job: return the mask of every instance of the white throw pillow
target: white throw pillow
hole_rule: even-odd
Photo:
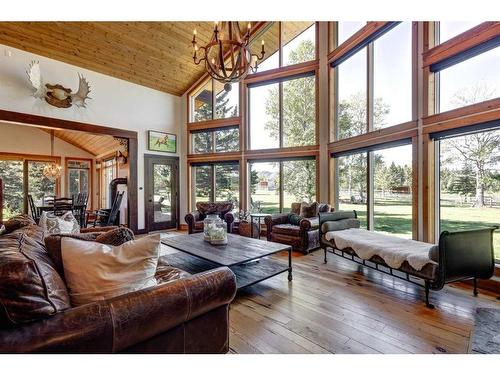
[[[61,238],[61,251],[65,278],[68,287],[72,305],[76,306],[110,298],[157,285],[155,274],[161,247],[160,240],[160,233],[129,241],[119,246],[107,245],[95,242],[78,240],[73,238]]]
[[[60,216],[57,216],[50,212],[43,212],[39,220],[39,224],[43,231],[47,234],[74,234],[80,232],[80,226],[73,213],[69,211]]]

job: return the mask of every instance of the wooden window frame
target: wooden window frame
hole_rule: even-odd
[[[235,125],[231,126],[217,127],[211,128],[195,131],[193,130],[189,131],[189,136],[191,137],[190,144],[191,150],[190,148],[187,154],[191,156],[194,155],[198,156],[199,155],[204,156],[202,155],[219,154],[224,154],[229,153],[240,152],[238,144],[238,150],[221,151],[217,151],[216,148],[217,143],[216,140],[216,132],[221,130],[225,130],[234,129],[238,130],[238,137],[239,139],[240,125]],[[194,149],[194,143],[192,139],[193,135],[197,133],[208,133],[212,134],[211,152],[196,153]]]
[[[90,209],[93,209],[93,201],[92,197],[93,189],[93,182],[94,164],[93,159],[88,158],[70,157],[65,157],[65,178],[66,176],[65,191],[66,194],[69,198],[69,175],[70,169],[80,169],[78,168],[69,168],[69,162],[74,160],[77,161],[85,161],[89,162],[90,167],[89,168],[88,195],[90,204]]]
[[[102,208],[110,208],[103,205],[103,190],[106,195],[108,193],[107,188],[103,184],[105,180],[104,173],[106,169],[113,169],[114,180],[118,175],[118,164],[116,158],[116,156],[113,152],[113,154],[102,158],[98,161],[100,162],[99,167],[99,197],[98,206]],[[104,163],[113,159],[113,165],[108,167],[103,167]],[[106,197],[106,205],[111,202],[107,202],[107,198]]]
[[[280,183],[279,186],[279,213],[283,213],[284,194],[283,179],[283,162],[292,161],[314,160],[316,167],[315,196],[317,202],[320,202],[319,193],[320,190],[319,185],[319,151],[314,153],[300,156],[286,157],[269,154],[254,155],[253,157],[249,157],[245,159],[246,168],[248,172],[247,175],[246,186],[250,186],[251,169],[250,164],[255,163],[279,163],[279,169]],[[248,189],[246,198],[249,203],[251,200],[251,196],[250,189]]]
[[[238,207],[241,211],[241,181],[242,183],[241,174],[241,164],[239,160],[230,159],[232,160],[222,161],[224,162],[218,161],[196,162],[189,163],[189,174],[191,183],[188,190],[189,192],[188,206],[192,211],[196,210],[196,202],[195,191],[196,187],[195,185],[196,179],[194,175],[195,169],[197,167],[211,167],[211,182],[209,198],[209,202],[215,202],[216,192],[216,175],[215,171],[217,165],[238,165],[238,173],[239,181],[238,185],[239,189],[238,193],[239,207]]]
[[[28,162],[54,162],[61,165],[61,157],[57,156],[34,154],[16,153],[12,153],[0,152],[0,160],[5,160],[18,161],[23,162],[23,213],[27,214],[29,209],[28,200],[29,187],[28,184]],[[55,193],[56,197],[60,197],[61,187],[61,179],[57,178],[55,181]]]

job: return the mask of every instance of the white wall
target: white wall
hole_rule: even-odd
[[[147,130],[156,130],[178,134],[178,157],[184,140],[181,123],[181,98],[74,66],[6,46],[0,44],[0,109],[84,122],[134,131],[138,132],[138,229],[144,228],[144,153],[153,153],[147,150]],[[55,84],[59,83],[74,90],[78,88],[78,73],[84,74],[91,86],[91,98],[88,102],[88,108],[73,107],[65,109],[59,109],[31,96],[31,89],[26,73],[29,63],[33,60],[39,61],[45,82]],[[186,181],[184,177],[180,181],[180,202],[187,200],[185,185]],[[181,175],[184,164],[180,163]]]

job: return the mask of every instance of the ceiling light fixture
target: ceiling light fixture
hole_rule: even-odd
[[[240,29],[239,22],[226,21],[220,22],[216,21],[214,24],[214,29],[212,37],[209,43],[205,46],[199,46],[196,39],[198,34],[195,28],[192,41],[193,53],[193,60],[196,65],[204,62],[207,71],[211,77],[220,82],[224,83],[224,88],[227,92],[231,90],[231,83],[239,82],[246,77],[250,70],[255,73],[258,67],[258,62],[264,58],[265,53],[264,40],[262,40],[261,46],[261,50],[259,55],[252,53],[249,46],[250,39],[251,23],[247,23],[247,31],[243,34]],[[201,58],[197,57],[199,52],[204,54]]]

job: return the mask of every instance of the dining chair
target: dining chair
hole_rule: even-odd
[[[34,221],[38,224],[40,217],[40,213],[34,202],[33,196],[30,194],[28,194],[28,201],[30,209],[31,215]]]
[[[74,204],[73,211],[74,215],[78,218],[81,227],[84,228],[87,226],[86,214],[88,202],[88,193],[82,192],[79,193],[74,195],[73,196],[73,200]]]
[[[55,198],[54,201],[54,215],[59,216],[63,215],[64,214],[69,211],[72,212],[74,207],[73,198]]]

